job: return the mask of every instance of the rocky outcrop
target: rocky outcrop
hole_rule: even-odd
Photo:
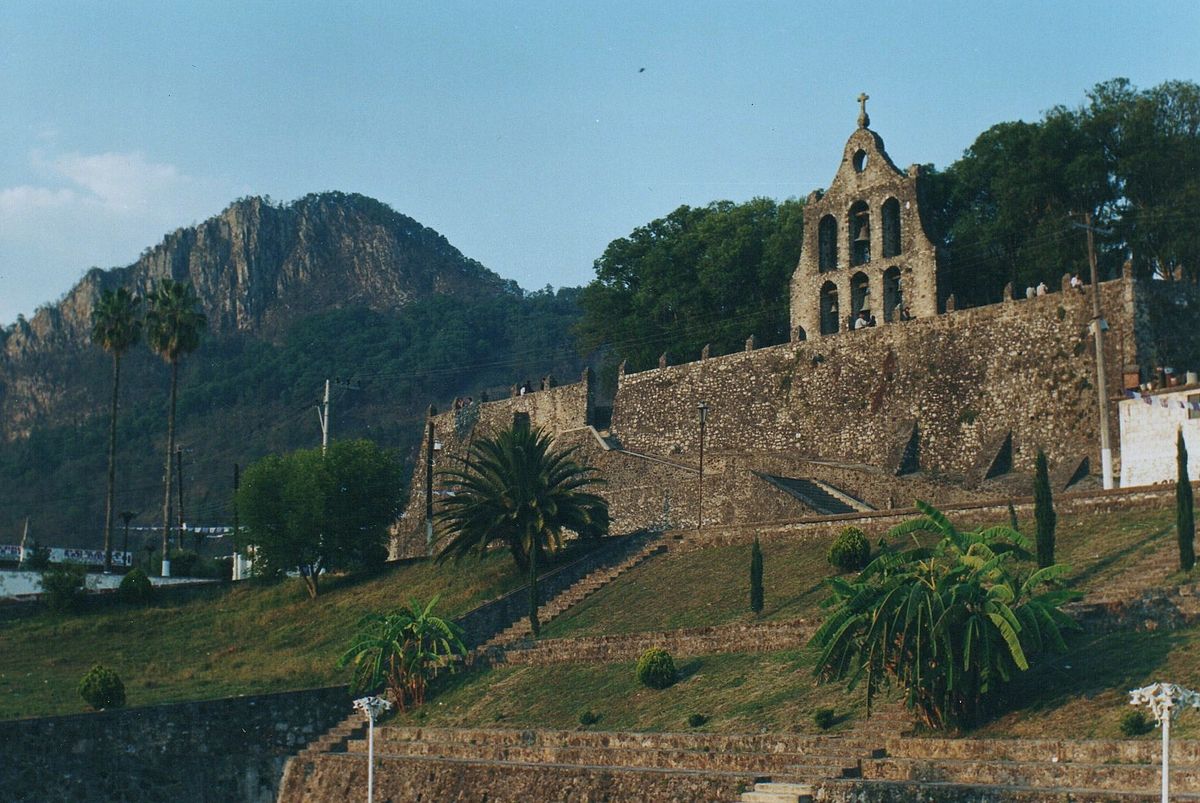
[[[511,284],[462,254],[440,234],[370,198],[355,194],[324,193],[307,196],[285,206],[259,198],[240,199],[216,216],[196,226],[175,230],[129,267],[90,270],[60,301],[40,308],[29,320],[20,319],[0,333],[0,441],[23,435],[38,418],[61,419],[64,411],[80,412],[72,395],[81,389],[79,356],[91,348],[89,333],[91,310],[103,290],[125,285],[143,296],[163,277],[187,281],[194,286],[209,320],[210,335],[246,333],[270,337],[305,315],[330,308],[358,306],[391,311],[420,298],[441,294],[471,297],[504,292]]]

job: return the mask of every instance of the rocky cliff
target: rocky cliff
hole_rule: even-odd
[[[195,287],[208,317],[210,337],[241,333],[271,337],[306,315],[334,308],[365,307],[381,311],[396,310],[417,299],[445,295],[467,298],[498,294],[514,286],[462,254],[440,234],[370,198],[354,194],[324,193],[307,196],[288,205],[274,205],[260,198],[239,199],[220,214],[196,226],[174,231],[130,266],[108,270],[93,269],[57,303],[41,307],[29,321],[21,320],[0,332],[0,442],[25,434],[37,420],[62,421],[62,411],[88,415],[96,402],[90,386],[98,367],[89,339],[90,313],[102,290],[124,285],[143,295],[162,277],[188,281]]]

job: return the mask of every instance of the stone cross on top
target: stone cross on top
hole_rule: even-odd
[[[860,112],[858,118],[858,124],[860,128],[866,128],[869,126],[870,120],[865,107],[866,102],[869,98],[868,94],[864,92],[859,95],[857,99],[860,104]]]

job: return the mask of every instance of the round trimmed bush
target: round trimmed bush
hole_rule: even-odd
[[[1122,715],[1119,725],[1120,732],[1125,736],[1130,738],[1138,736],[1148,732],[1154,728],[1154,723],[1140,710],[1128,710]]]
[[[864,532],[856,527],[846,526],[837,536],[829,548],[827,558],[830,564],[842,571],[848,571],[862,569],[868,563],[870,556],[870,545]]]
[[[638,680],[647,687],[661,690],[673,685],[676,679],[676,670],[674,662],[670,654],[664,649],[655,647],[647,650],[639,659],[636,672]]]
[[[118,597],[123,601],[138,604],[147,602],[153,597],[153,587],[149,578],[140,567],[135,567],[123,577],[118,588]]]
[[[78,689],[80,695],[88,705],[97,710],[122,707],[125,703],[125,692],[124,685],[115,671],[97,663],[84,675],[79,684]]]

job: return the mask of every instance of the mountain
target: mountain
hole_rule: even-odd
[[[491,388],[494,394],[522,379],[552,373],[568,380],[583,368],[569,330],[579,317],[576,289],[527,293],[462,254],[441,235],[367,196],[324,192],[281,206],[256,198],[240,199],[210,221],[172,232],[129,267],[90,271],[57,303],[41,307],[33,317],[0,330],[0,526],[0,543],[15,543],[27,515],[32,534],[53,545],[95,545],[101,537],[111,358],[90,342],[90,313],[102,290],[124,285],[143,295],[164,276],[193,283],[210,325],[200,349],[182,363],[179,418],[189,521],[224,523],[234,463],[242,466],[262,455],[320,442],[315,409],[325,379],[334,379],[333,437],[368,437],[407,453],[419,438],[424,407]],[[167,372],[161,361],[141,344],[123,360],[117,508],[142,512],[133,525],[154,523],[161,499]]]

